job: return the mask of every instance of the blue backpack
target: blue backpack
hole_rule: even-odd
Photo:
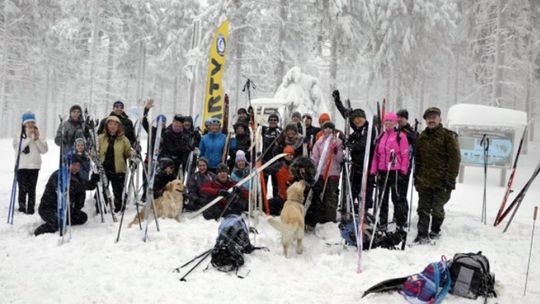
[[[451,276],[447,261],[444,255],[442,256],[441,261],[429,264],[421,273],[409,276],[403,284],[402,284],[400,292],[409,303],[420,304],[427,304],[440,303],[444,297],[448,294],[451,284]]]

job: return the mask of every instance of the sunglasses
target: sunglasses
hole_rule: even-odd
[[[267,121],[272,122],[276,122],[279,120],[275,119],[270,119]]]

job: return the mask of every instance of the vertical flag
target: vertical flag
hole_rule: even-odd
[[[223,120],[224,110],[224,103],[222,83],[222,76],[224,71],[225,55],[227,44],[229,22],[225,19],[221,24],[215,33],[211,43],[209,56],[207,78],[205,93],[205,99],[203,105],[203,119],[202,130],[206,129],[204,123],[208,118],[213,117],[217,118],[221,121]]]

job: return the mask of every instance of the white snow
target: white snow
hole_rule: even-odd
[[[151,224],[149,242],[143,244],[138,228],[124,229],[119,243],[114,243],[118,226],[107,217],[105,225],[94,215],[92,202],[88,200],[85,209],[91,217],[84,226],[73,227],[73,239],[68,243],[58,246],[58,234],[35,237],[31,233],[42,222],[37,213],[31,216],[16,213],[14,225],[6,224],[14,158],[9,139],[0,140],[0,153],[5,159],[0,166],[0,197],[4,203],[0,209],[0,303],[360,303],[405,303],[404,299],[398,294],[371,295],[361,300],[362,291],[382,280],[420,272],[429,263],[438,260],[443,254],[450,258],[457,252],[482,251],[490,259],[492,271],[496,274],[497,301],[491,299],[488,303],[538,303],[540,280],[540,240],[536,237],[526,297],[522,297],[532,225],[532,209],[540,194],[539,180],[532,186],[517,215],[517,220],[506,234],[502,234],[502,229],[480,223],[482,199],[482,168],[468,168],[466,184],[458,184],[447,207],[447,218],[443,226],[443,238],[434,246],[419,246],[401,251],[378,249],[363,253],[365,272],[356,274],[357,255],[354,248],[324,245],[341,241],[336,224],[317,226],[316,235],[306,235],[304,254],[298,256],[293,253],[289,259],[283,257],[278,234],[261,218],[256,239],[256,246],[267,246],[271,252],[257,251],[245,256],[246,262],[243,270],[251,270],[246,279],[239,279],[229,273],[218,272],[205,262],[188,277],[187,282],[178,281],[182,274],[174,273],[172,269],[213,246],[219,223],[198,218],[193,220],[184,219],[181,223],[171,220],[161,220],[161,233]],[[540,159],[540,143],[531,143],[528,154],[520,159],[515,185],[516,194]],[[499,176],[490,171],[488,178],[488,222],[492,223],[505,189],[497,186]],[[57,148],[51,140],[38,181],[38,202],[48,177],[57,165]],[[442,303],[483,303],[483,298],[474,301],[449,295]],[[130,204],[126,213],[126,220],[132,220],[135,208]],[[415,237],[415,215],[409,240]]]
[[[486,126],[507,127],[519,129],[522,131],[527,124],[527,116],[526,112],[509,109],[476,104],[457,104],[450,107],[448,111],[448,117],[447,121],[449,126],[467,125],[476,126]]]

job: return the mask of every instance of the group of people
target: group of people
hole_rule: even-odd
[[[240,108],[230,134],[217,118],[206,119],[204,132],[194,126],[192,116],[175,115],[169,126],[162,114],[155,119],[163,125],[150,124],[146,116],[154,105],[153,99],[146,101],[141,123],[148,136],[148,151],[157,151],[159,155],[159,169],[154,179],[154,197],[158,197],[166,184],[179,176],[188,178],[184,198],[185,210],[197,210],[220,195],[224,199],[203,212],[205,219],[216,219],[231,213],[238,214],[248,209],[249,183],[237,186],[237,182],[249,175],[256,163],[264,164],[280,153],[286,153],[285,157],[268,166],[256,181],[266,185],[271,178],[272,193],[262,193],[269,197],[267,213],[278,216],[287,198],[287,188],[295,179],[290,169],[299,158],[310,159],[317,172],[310,188],[310,206],[306,215],[306,230],[312,230],[317,223],[336,222],[338,212],[346,212],[345,200],[339,201],[339,184],[344,175],[344,164],[350,163],[350,190],[354,203],[361,202],[362,178],[367,167],[366,209],[374,208],[379,217],[379,228],[385,230],[389,222],[389,199],[393,201],[396,229],[403,229],[407,226],[408,213],[407,190],[412,171],[415,186],[419,194],[418,211],[418,234],[415,241],[420,242],[439,236],[444,218],[444,204],[449,200],[459,169],[460,155],[456,134],[441,125],[441,110],[434,107],[427,109],[423,116],[426,123],[426,129],[419,135],[409,124],[407,110],[385,113],[381,120],[381,128],[371,127],[363,109],[346,110],[340,99],[339,92],[335,91],[333,95],[336,106],[349,123],[350,133],[338,130],[327,112],[318,117],[319,127],[314,126],[312,115],[294,112],[283,129],[279,125],[280,116],[276,113],[270,114],[261,134],[262,149],[258,155],[254,154],[253,112]],[[85,200],[85,191],[94,189],[99,181],[98,168],[102,168],[113,189],[114,212],[121,212],[125,206],[122,196],[128,164],[135,157],[142,157],[138,141],[139,133],[125,112],[123,103],[119,100],[113,104],[113,111],[101,121],[95,132],[93,121],[83,117],[81,107],[77,105],[71,107],[68,119],[59,126],[54,142],[69,156],[71,178],[70,193],[71,225],[86,223],[87,215],[81,210]],[[17,175],[19,186],[19,212],[34,214],[36,183],[41,161],[40,155],[47,152],[47,143],[40,136],[33,113],[22,114],[22,135],[14,139],[15,150],[20,148],[21,154]],[[56,187],[58,170],[48,180],[38,211],[45,223],[36,229],[35,235],[58,230]],[[91,153],[93,143],[97,143],[95,154]],[[160,138],[157,149],[155,138]],[[146,201],[146,191],[141,198]]]

